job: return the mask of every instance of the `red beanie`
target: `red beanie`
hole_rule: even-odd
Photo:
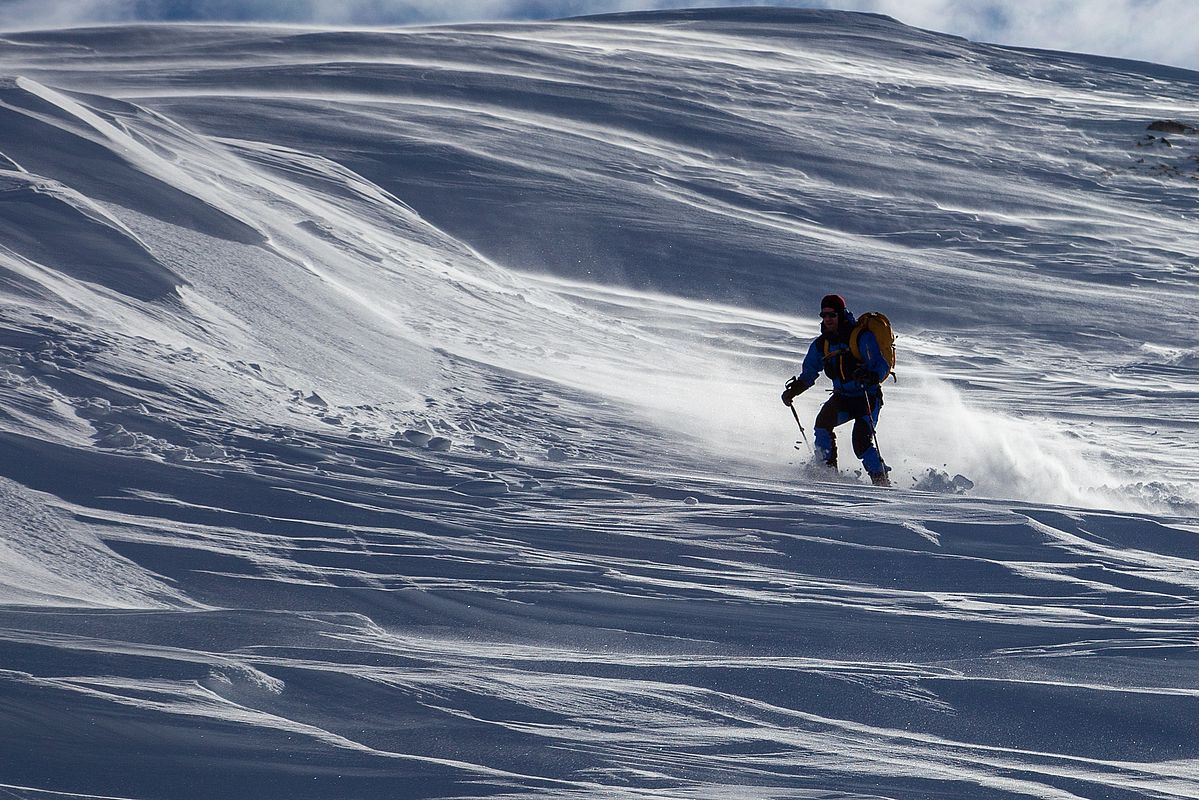
[[[844,298],[839,295],[834,294],[830,294],[823,297],[821,301],[821,308],[831,308],[839,312],[844,313],[847,308]]]

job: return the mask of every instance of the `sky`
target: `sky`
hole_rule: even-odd
[[[176,20],[198,21],[279,22],[331,25],[399,25],[475,21],[546,19],[594,13],[720,5],[772,5],[793,7],[826,8],[884,13],[912,26],[950,33],[983,42],[1129,58],[1199,70],[1199,38],[1187,33],[1199,29],[1199,3],[1194,0],[949,0],[782,0],[772,3],[734,0],[703,2],[680,0],[383,0],[0,0],[1,29],[51,27],[98,23]]]

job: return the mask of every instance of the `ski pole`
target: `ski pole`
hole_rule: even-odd
[[[797,412],[793,405],[788,405],[799,428],[804,441],[811,451],[812,447],[807,438],[805,429],[804,428]]]

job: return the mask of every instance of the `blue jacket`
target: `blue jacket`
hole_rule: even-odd
[[[863,359],[855,358],[850,349],[848,332],[857,321],[852,314],[848,314],[842,328],[843,334],[829,337],[823,334],[812,342],[804,359],[799,377],[800,385],[805,389],[813,386],[822,370],[833,381],[833,394],[858,398],[868,393],[872,398],[881,396],[879,385],[890,374],[890,366],[884,358],[874,335],[865,329],[859,334],[858,347]],[[852,376],[860,367],[877,377],[876,381],[861,382]],[[826,340],[828,345],[828,356],[824,355]]]

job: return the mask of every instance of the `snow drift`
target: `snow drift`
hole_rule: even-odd
[[[0,788],[14,797],[917,797],[1193,797],[1198,791],[1195,399],[1199,398],[1195,137],[1199,84],[1192,74],[1147,64],[992,47],[905,27],[883,16],[739,8],[609,16],[548,23],[350,31],[249,26],[130,26],[6,34],[0,45],[0,547]],[[888,384],[879,440],[899,488],[805,478],[806,445],[777,396],[817,329],[816,302],[830,290],[888,314],[900,330],[899,383]],[[799,399],[807,427],[820,399]]]

